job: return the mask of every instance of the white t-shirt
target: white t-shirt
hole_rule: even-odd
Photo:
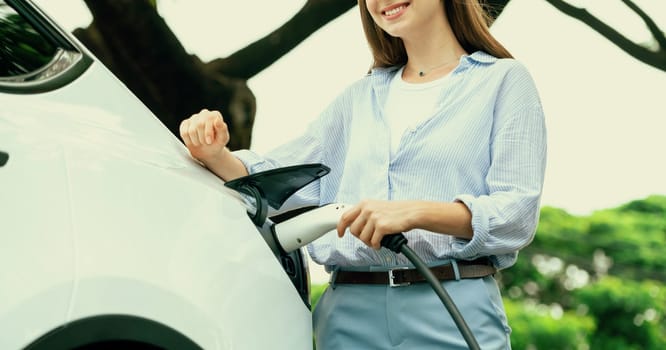
[[[410,83],[406,82],[402,79],[403,67],[397,73],[391,81],[387,101],[384,110],[385,117],[391,131],[391,157],[394,157],[399,147],[402,136],[407,131],[411,132],[422,122],[428,119],[434,114],[442,88],[447,79],[448,75],[433,81],[424,83]]]

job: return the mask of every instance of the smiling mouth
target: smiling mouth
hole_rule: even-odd
[[[385,16],[390,17],[396,15],[405,9],[410,5],[407,4],[402,4],[398,6],[387,10],[382,11],[382,14]]]

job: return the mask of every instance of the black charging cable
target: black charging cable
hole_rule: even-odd
[[[426,264],[407,244],[407,240],[403,233],[387,235],[381,240],[381,245],[397,253],[402,253],[409,260],[432,287],[450,314],[466,342],[468,346],[471,350],[481,350],[475,338],[460,312],[449,295],[443,287],[438,279],[434,275]]]

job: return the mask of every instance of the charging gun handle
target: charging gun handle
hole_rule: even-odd
[[[289,253],[302,247],[336,228],[338,222],[341,216],[347,208],[344,204],[337,203],[333,203],[309,211],[283,222],[274,225],[273,229],[275,238],[277,242],[285,252]]]

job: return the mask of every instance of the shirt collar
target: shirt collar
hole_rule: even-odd
[[[456,71],[461,71],[465,69],[471,65],[475,63],[484,64],[491,64],[497,61],[499,59],[483,51],[478,50],[469,55],[463,55],[460,63],[456,69]],[[371,70],[368,75],[375,76],[381,76],[385,78],[387,75],[390,76],[402,66],[397,65],[396,66],[384,67],[376,67]]]
[[[489,54],[484,51],[476,51],[470,55],[466,55],[462,57],[468,62],[475,62],[485,64],[491,64],[497,61],[499,59],[498,58]]]
[[[403,65],[398,65],[394,66],[373,68],[368,75],[372,89],[379,103],[380,112],[387,96],[390,83],[395,74]],[[469,55],[463,55],[458,65],[451,74],[455,75],[460,73],[475,65],[491,65],[499,59],[483,51],[476,51]]]

